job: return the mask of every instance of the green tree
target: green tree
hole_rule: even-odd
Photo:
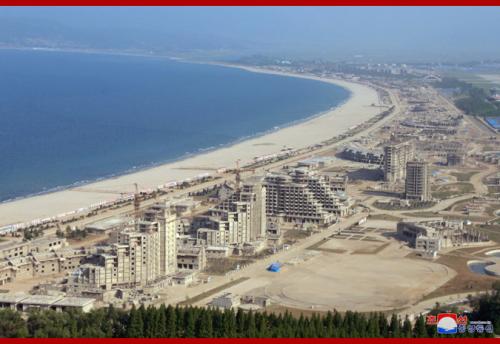
[[[412,328],[411,323],[407,315],[403,323],[402,332],[402,337],[406,337],[408,338],[412,336]]]
[[[195,312],[194,308],[190,307],[185,311],[185,324],[184,322],[185,330],[185,337],[188,338],[193,338],[195,335],[195,327],[196,323]]]
[[[196,337],[201,338],[209,338],[213,337],[212,317],[208,310],[203,310],[201,314],[202,315],[198,317],[198,322],[196,327],[197,329],[196,333]]]
[[[390,332],[390,337],[396,337],[396,338],[401,336],[400,321],[396,314],[392,314],[390,322],[389,330]]]
[[[141,311],[136,309],[134,305],[129,314],[129,322],[127,330],[127,337],[130,338],[140,338],[144,336],[143,329],[144,325]]]
[[[11,338],[28,337],[28,329],[25,321],[21,318],[20,313],[14,311],[9,309],[2,309],[0,312],[0,337],[5,338]]]
[[[167,314],[166,316],[167,311],[165,306],[163,303],[158,310],[157,326],[155,336],[157,338],[166,338],[167,336]]]

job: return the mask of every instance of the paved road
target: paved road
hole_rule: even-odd
[[[451,306],[455,304],[466,302],[468,293],[451,294],[422,301],[410,307],[405,309],[398,313],[399,316],[404,319],[405,315],[416,317],[421,314],[426,314],[438,303],[442,306]],[[483,295],[486,291],[482,291],[478,293]],[[474,292],[474,295],[479,294],[476,292]]]
[[[369,203],[364,204],[370,208],[370,214],[388,214],[398,216],[403,216],[407,213],[430,212],[438,212],[443,210],[447,208],[453,204],[457,202],[472,198],[475,195],[471,193],[470,194],[466,194],[456,197],[444,200],[437,203],[433,206],[429,208],[419,209],[397,210],[387,210],[379,209],[373,206],[373,204],[376,200],[376,198],[371,198]],[[437,213],[436,216],[440,216]]]
[[[331,151],[334,148],[357,139],[373,132],[392,120],[403,112],[405,107],[401,102],[399,98],[393,90],[376,86],[387,91],[395,108],[391,114],[378,121],[371,126],[351,136],[330,145],[325,146],[310,152],[305,153],[263,166],[250,171],[242,172],[241,175],[242,179],[246,178],[254,174],[258,175],[266,173],[266,171],[271,171],[280,169],[284,166],[307,158]],[[185,196],[190,192],[194,192],[230,181],[234,181],[234,175],[230,174],[219,174],[219,179],[210,181],[170,193],[157,199],[150,199],[141,202],[141,208],[146,208],[159,201],[165,201],[172,198]],[[129,205],[118,209],[108,210],[91,217],[87,217],[81,220],[71,223],[71,226],[76,226],[83,228],[86,224],[116,216],[124,216],[134,211],[133,206]],[[47,233],[53,234],[55,230],[54,228]]]

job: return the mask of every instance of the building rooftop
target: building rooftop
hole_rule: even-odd
[[[110,218],[94,222],[87,225],[86,228],[87,228],[99,231],[103,231],[110,230],[117,227],[128,224],[130,220],[125,218],[117,217],[114,217]]]
[[[0,296],[0,303],[17,303],[29,297],[30,296],[24,293],[1,293]]]
[[[13,240],[1,243],[0,244],[0,251],[3,250],[13,248],[18,246],[27,245],[29,244],[29,242],[15,241],[11,241]]]
[[[22,301],[23,304],[38,305],[51,305],[60,300],[64,297],[62,296],[41,295],[31,295],[24,299]]]
[[[95,299],[91,298],[73,297],[65,297],[62,299],[57,301],[53,304],[54,306],[73,307],[82,307],[86,306],[95,302]]]

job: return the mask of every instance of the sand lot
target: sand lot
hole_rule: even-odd
[[[320,311],[335,309],[342,311],[350,310],[361,311],[383,311],[409,306],[456,275],[456,273],[443,265],[424,260],[405,258],[410,250],[393,241],[381,242],[368,242],[340,239],[332,239],[321,245],[314,255],[307,255],[308,259],[293,265],[285,264],[281,272],[275,273],[264,271],[250,280],[225,290],[240,295],[256,295],[269,297],[273,303],[288,307],[302,309],[314,309]],[[356,254],[352,249],[373,249],[384,245],[384,249],[376,254]],[[335,253],[322,250],[331,248],[343,249],[346,253]]]
[[[444,266],[437,264],[403,258],[399,260],[381,258],[371,255],[341,255],[323,252],[321,256],[304,263],[303,265],[283,271],[279,277],[273,279],[272,283],[264,288],[263,294],[269,296],[275,302],[295,308],[310,308],[325,310],[329,309],[366,311],[377,310],[386,310],[403,307],[418,300],[426,293],[432,291],[435,287],[444,283],[454,274]]]

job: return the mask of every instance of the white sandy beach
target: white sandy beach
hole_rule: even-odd
[[[336,84],[350,90],[351,96],[347,102],[335,109],[310,120],[226,147],[171,163],[130,174],[85,185],[78,190],[70,189],[0,204],[0,226],[48,217],[86,207],[97,202],[113,200],[120,197],[108,191],[127,192],[132,192],[134,188],[133,183],[138,183],[141,189],[153,188],[171,181],[181,180],[199,175],[206,172],[210,173],[219,168],[234,168],[236,160],[240,159],[242,164],[250,162],[256,157],[279,152],[283,147],[294,148],[299,148],[311,145],[323,141],[346,131],[351,127],[366,121],[380,112],[381,108],[370,106],[378,103],[378,95],[374,89],[361,84],[339,80],[324,79],[313,77],[292,75],[298,77],[303,77]],[[246,68],[255,72],[264,72],[257,70]],[[97,192],[101,190],[106,192]]]

